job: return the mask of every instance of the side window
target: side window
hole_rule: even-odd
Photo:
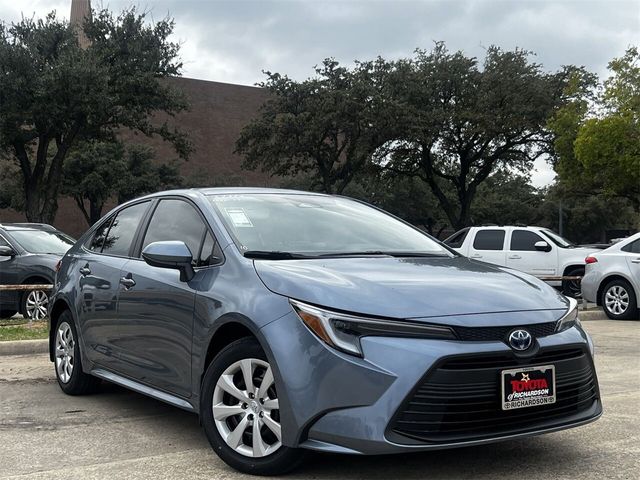
[[[126,208],[118,212],[112,223],[107,235],[103,243],[102,252],[109,255],[128,256],[132,242],[138,227],[148,207],[149,202],[143,202]]]
[[[90,239],[85,245],[89,250],[97,252],[101,252],[110,226],[113,219],[114,218],[110,218],[97,228],[94,234]]]
[[[494,230],[479,230],[476,234],[473,245],[474,250],[502,250],[504,245],[505,231],[503,230],[496,229]]]
[[[1,236],[0,237],[0,246],[10,246],[8,242]]]
[[[533,232],[525,230],[515,230],[512,232],[510,250],[515,251],[538,251],[535,247],[535,243],[541,241],[546,241],[540,237],[540,236]]]
[[[639,239],[621,248],[621,250],[622,250],[626,252],[640,254],[640,239]]]
[[[466,228],[455,233],[444,241],[445,244],[453,248],[458,248],[462,247],[462,245],[470,229]]]
[[[205,233],[206,227],[204,222],[194,207],[185,201],[173,199],[161,200],[154,212],[149,224],[143,243],[143,249],[151,243],[161,241],[183,241],[187,246],[191,252],[194,260],[194,265],[197,266],[200,260],[198,256],[200,252],[200,247]]]

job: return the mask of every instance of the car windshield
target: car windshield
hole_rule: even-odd
[[[364,254],[408,256],[454,256],[437,242],[418,230],[378,210],[358,202],[344,198],[307,194],[231,194],[227,195],[210,195],[209,200],[219,214],[241,251],[247,256],[252,255],[256,258],[293,258],[292,253],[306,256]]]
[[[557,245],[565,248],[573,246],[574,244],[551,230],[544,229],[540,231],[548,237]]]
[[[17,230],[10,232],[12,237],[28,252],[36,254],[49,254],[64,255],[73,245],[73,241],[68,237],[60,233],[35,230]]]

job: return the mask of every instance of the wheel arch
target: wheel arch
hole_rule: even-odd
[[[255,331],[244,322],[236,318],[222,322],[213,332],[208,342],[205,357],[200,369],[199,383],[201,387],[204,376],[207,369],[217,354],[221,351],[228,345],[233,342],[242,338],[251,337],[256,339],[266,353],[269,354],[263,343]]]
[[[584,272],[585,268],[585,264],[576,264],[572,263],[565,266],[562,273],[562,276],[567,276],[568,272],[573,269],[578,268],[583,270]]]
[[[638,293],[635,289],[632,282],[627,278],[623,275],[617,273],[615,274],[610,274],[604,277],[600,283],[598,287],[596,298],[597,305],[602,307],[602,296],[604,289],[609,282],[616,280],[621,280],[628,284],[631,288],[635,294],[636,298],[639,298]]]

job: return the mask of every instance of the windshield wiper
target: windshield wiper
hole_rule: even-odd
[[[380,256],[403,257],[413,258],[418,257],[447,257],[448,255],[444,253],[428,252],[412,252],[390,251],[375,251],[363,251],[343,252],[329,253],[318,255],[322,257],[333,257],[356,256]]]
[[[283,251],[270,251],[250,250],[243,253],[244,257],[252,259],[280,260],[296,259],[300,259],[317,258],[313,256],[302,254]]]

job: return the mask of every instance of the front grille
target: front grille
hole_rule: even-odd
[[[556,420],[559,425],[564,418],[586,411],[592,407],[598,396],[597,385],[589,355],[580,349],[545,351],[524,363],[510,354],[454,358],[449,359],[431,371],[397,413],[391,425],[392,432],[415,439],[430,442],[449,442],[464,441],[536,429],[536,425]],[[501,409],[500,373],[505,368],[551,364],[555,364],[556,376],[556,403],[552,404],[506,411]]]
[[[509,333],[516,328],[521,328],[530,332],[534,338],[542,337],[550,335],[554,333],[557,326],[557,322],[550,322],[520,326],[516,327],[512,326],[486,327],[463,327],[459,326],[453,327],[459,339],[465,341],[506,341]]]

